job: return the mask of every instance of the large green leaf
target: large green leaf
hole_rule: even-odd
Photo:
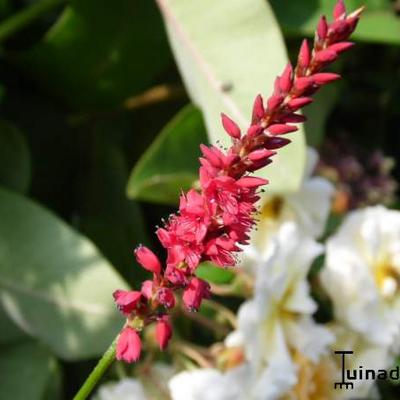
[[[119,0],[111,3],[107,0],[72,0],[59,19],[40,42],[30,49],[15,56],[19,66],[30,74],[34,79],[73,106],[86,108],[103,107],[117,104],[126,97],[146,88],[164,68],[170,60],[169,51],[156,6],[152,1]]]
[[[5,311],[0,303],[0,343],[7,343],[15,341],[23,337],[25,333],[17,326],[15,324],[10,318]]]
[[[52,379],[57,372],[57,361],[45,347],[32,341],[28,341],[19,343],[1,349],[0,366],[0,400],[43,400]]]
[[[261,92],[267,95],[271,93],[275,77],[281,73],[287,61],[285,46],[275,18],[267,2],[263,0],[158,0],[162,11],[173,50],[185,83],[193,102],[202,109],[211,142],[219,140],[223,143],[228,143],[228,136],[224,133],[220,123],[220,112],[225,112],[238,122],[244,129],[248,126],[253,102],[256,95]],[[305,152],[304,138],[301,131],[289,136],[294,141],[291,145],[279,152],[279,156],[275,158],[275,163],[259,173],[271,180],[270,191],[284,191],[295,190],[299,185],[304,164]]]
[[[128,183],[127,192],[129,197],[154,202],[170,204],[177,204],[180,191],[190,189],[198,178],[198,171],[199,165],[198,158],[200,154],[199,145],[207,141],[204,125],[201,114],[195,107],[189,105],[176,115],[166,126],[140,159],[133,170]]]
[[[14,125],[7,121],[0,119],[0,184],[8,188],[16,191],[25,192],[29,187],[31,175],[29,148],[23,135]]]
[[[76,232],[52,214],[34,203],[16,194],[1,189],[0,197],[0,299],[9,316],[25,331],[47,343],[59,357],[69,360],[81,359],[101,354],[120,327],[121,320],[113,305],[111,293],[117,288],[126,286],[124,282],[115,272],[90,241]]]
[[[354,39],[371,42],[400,44],[400,18],[394,13],[393,4],[390,0],[351,0],[346,2],[347,9],[352,10],[364,5],[366,9],[358,27],[356,31],[353,35]],[[293,1],[269,0],[277,17],[283,28],[287,33],[297,35],[313,35],[319,18],[324,14],[330,17],[336,0],[311,0]]]

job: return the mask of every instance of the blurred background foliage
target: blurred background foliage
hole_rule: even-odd
[[[176,206],[180,191],[196,185],[198,149],[200,143],[224,138],[217,115],[223,110],[244,125],[248,117],[253,98],[259,91],[268,96],[274,77],[281,71],[288,56],[294,59],[303,34],[311,38],[318,16],[332,9],[335,0],[231,0],[192,2],[185,0],[162,0],[163,14],[153,0],[0,0],[0,303],[0,399],[45,399],[66,399],[71,397],[122,324],[122,320],[114,310],[111,295],[114,289],[138,285],[146,275],[135,263],[131,251],[139,242],[154,246],[153,227]],[[304,130],[293,135],[294,143],[265,174],[273,182],[271,189],[278,192],[294,190],[301,180],[305,156],[305,143],[319,147],[327,139],[345,135],[357,147],[367,151],[378,148],[395,159],[399,159],[400,31],[400,2],[387,0],[347,0],[349,10],[365,3],[367,11],[354,38],[359,46],[335,68],[346,77],[340,84],[324,89],[306,114],[309,118]],[[198,274],[214,282],[228,283],[232,277],[229,272],[203,265]],[[399,398],[394,387],[387,385],[384,390],[388,399]],[[191,336],[192,328],[182,321],[180,333]],[[400,171],[398,166],[394,171],[398,180]],[[119,374],[118,367],[109,374]]]

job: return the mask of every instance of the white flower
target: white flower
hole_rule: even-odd
[[[302,184],[298,191],[292,193],[280,195],[266,196],[262,197],[262,204],[260,216],[260,220],[257,226],[257,231],[252,236],[252,242],[262,253],[265,249],[269,238],[274,235],[283,223],[290,221],[295,222],[304,232],[312,237],[317,238],[324,232],[325,227],[331,206],[331,202],[334,190],[332,184],[325,178],[314,176],[312,174],[318,159],[318,155],[314,149],[309,148],[307,155],[307,163]]]
[[[215,369],[201,369],[190,371],[181,372],[172,378],[169,383],[170,392],[173,400],[233,400],[240,399],[241,392],[245,383],[240,374],[241,370],[236,368],[225,374]]]
[[[331,325],[332,330],[335,334],[336,340],[331,350],[349,350],[355,353],[345,356],[345,369],[351,371],[358,370],[361,365],[363,370],[370,369],[375,371],[392,367],[394,359],[393,355],[388,347],[378,345],[370,342],[362,335],[337,323]],[[359,379],[352,381],[355,387],[351,390],[336,390],[335,392],[338,398],[343,399],[366,398],[370,399],[375,388],[375,381],[370,379]],[[337,355],[335,360],[340,370],[341,360],[341,355]],[[338,383],[341,379],[338,375],[337,379]],[[350,372],[351,376],[354,374]]]
[[[201,369],[190,371],[186,371],[178,374],[170,380],[169,385],[172,400],[274,400],[278,399],[285,394],[295,381],[294,372],[288,369],[288,365],[280,364],[276,363],[258,374],[251,364],[246,362],[240,366],[227,371],[228,372],[221,372],[216,369]]]
[[[322,282],[333,302],[336,318],[340,321],[356,331],[364,335],[368,340],[383,346],[390,346],[399,335],[400,321],[400,212],[393,210],[389,210],[381,206],[376,206],[353,212],[349,214],[337,233],[327,241],[326,267],[321,274]]]
[[[95,398],[97,400],[148,400],[145,394],[144,389],[140,381],[132,378],[126,378],[114,383],[108,383],[100,387]]]
[[[290,348],[296,349],[311,359],[316,361],[333,339],[328,330],[313,321],[312,315],[316,310],[317,306],[311,297],[307,277],[312,261],[322,252],[322,246],[302,233],[294,223],[287,223],[282,226],[274,240],[267,255],[260,259],[256,269],[255,290],[254,298],[244,303],[240,308],[238,315],[238,331],[228,338],[228,345],[233,342],[237,345],[241,343],[245,348],[247,359],[257,365],[266,365],[273,360],[277,359],[290,361]]]

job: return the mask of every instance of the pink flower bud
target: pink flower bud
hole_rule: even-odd
[[[314,84],[313,80],[309,77],[300,77],[295,80],[294,84],[296,91],[302,93],[306,91]]]
[[[272,134],[273,135],[279,135],[286,134],[288,133],[297,131],[299,129],[295,126],[294,126],[283,124],[276,124],[272,125],[267,128],[268,132]]]
[[[319,39],[324,40],[325,40],[327,35],[328,30],[328,26],[325,15],[324,17],[323,15],[319,21],[317,28],[317,32]]]
[[[279,87],[280,89],[284,94],[288,93],[292,86],[293,70],[292,64],[288,63],[282,75],[279,79]]]
[[[307,118],[303,115],[292,113],[293,114],[288,114],[280,118],[280,121],[286,123],[300,123],[305,122]]]
[[[149,280],[147,280],[142,283],[141,292],[143,296],[147,299],[151,299],[153,295],[153,288],[154,286],[153,281]]]
[[[227,116],[225,114],[221,113],[222,123],[225,130],[230,136],[236,139],[239,139],[241,135],[240,129],[236,123]]]
[[[210,298],[210,287],[208,283],[196,277],[193,277],[186,289],[184,290],[183,297],[183,301],[186,307],[190,310],[198,310],[204,297],[205,298]]]
[[[172,327],[167,316],[164,316],[157,321],[155,332],[156,339],[159,345],[161,350],[163,350],[167,347],[168,343],[172,336]]]
[[[260,186],[268,184],[268,180],[262,178],[256,177],[247,176],[237,180],[236,184],[241,187],[246,188],[256,188]]]
[[[121,332],[118,338],[116,349],[116,358],[119,360],[123,360],[129,363],[136,361],[139,359],[141,351],[141,341],[139,336],[137,332],[133,328],[126,326]]]
[[[262,128],[257,124],[258,125],[253,125],[248,128],[247,132],[247,136],[250,138],[252,138],[262,133]]]
[[[160,262],[157,257],[151,250],[146,247],[142,245],[135,249],[135,255],[138,262],[141,266],[147,270],[156,274],[160,274],[161,270],[161,266]]]
[[[320,63],[329,63],[334,61],[337,59],[338,55],[336,52],[329,49],[325,49],[325,50],[320,51],[315,54],[315,60]]]
[[[301,68],[305,69],[308,68],[308,67],[310,63],[311,55],[308,43],[309,42],[305,39],[304,39],[301,46],[299,53],[298,60],[298,64]]]
[[[329,49],[336,52],[337,53],[341,53],[351,48],[355,45],[353,42],[338,42],[340,43],[336,43],[329,46],[328,49]]]
[[[200,147],[201,151],[206,159],[211,163],[213,167],[220,168],[224,165],[223,164],[222,161],[220,157],[218,157],[218,152],[214,152],[213,149],[203,144],[200,144]]]
[[[344,4],[343,0],[338,0],[334,8],[333,12],[333,16],[335,19],[339,19],[340,17],[345,16],[346,12],[345,4]]]
[[[275,110],[283,101],[284,99],[284,97],[280,95],[276,95],[274,94],[268,99],[267,104],[268,109],[271,111]]]
[[[168,288],[164,287],[165,288],[162,288],[157,292],[158,300],[164,307],[169,308],[173,308],[175,305],[175,298],[172,290]]]
[[[117,305],[119,310],[125,315],[129,315],[136,307],[137,304],[140,300],[141,296],[141,292],[135,291],[116,290],[113,294],[114,300]]]
[[[252,161],[258,161],[263,159],[268,158],[276,154],[276,152],[271,151],[264,149],[259,149],[252,152],[248,155],[248,158]]]
[[[262,96],[260,95],[258,95],[255,99],[253,107],[252,118],[253,123],[257,122],[258,121],[263,118],[265,112],[263,102]]]
[[[291,109],[296,110],[308,105],[313,102],[313,99],[309,97],[300,97],[298,98],[294,98],[288,102],[288,105]]]
[[[266,141],[265,145],[263,146],[267,149],[272,150],[280,148],[285,146],[291,142],[291,140],[286,138],[278,137],[269,137]]]
[[[316,84],[319,85],[323,85],[337,80],[340,79],[340,75],[334,73],[330,73],[326,72],[327,73],[318,73],[313,75],[313,79]]]

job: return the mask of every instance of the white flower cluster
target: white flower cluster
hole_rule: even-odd
[[[240,351],[242,361],[224,370],[206,368],[183,371],[169,379],[169,394],[172,400],[316,400],[374,398],[374,380],[357,380],[352,391],[334,389],[334,382],[341,380],[340,360],[333,350],[351,350],[355,352],[346,364],[348,369],[363,367],[377,370],[391,367],[400,342],[400,212],[378,206],[355,211],[348,215],[336,233],[326,240],[326,247],[316,241],[324,234],[334,189],[326,179],[310,176],[317,158],[311,149],[309,155],[310,164],[301,188],[297,193],[265,199],[261,210],[259,227],[251,242],[244,250],[242,267],[254,282],[253,295],[240,306],[237,316],[237,329],[227,337],[224,344],[227,351]],[[333,321],[326,324],[317,323],[313,317],[318,307],[312,296],[308,277],[313,263],[320,255],[325,255],[325,264],[318,276],[318,288],[323,288],[332,303]],[[99,390],[99,400],[135,399],[147,399],[139,382],[132,380]]]

